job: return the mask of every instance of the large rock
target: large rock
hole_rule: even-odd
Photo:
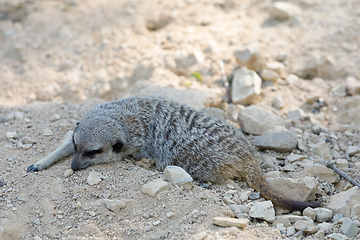
[[[329,182],[329,183],[333,183],[338,182],[340,178],[339,177],[334,171],[322,165],[316,164],[312,164],[314,165],[309,165],[304,167],[304,174],[320,178],[325,180]]]
[[[155,96],[165,98],[181,103],[199,110],[207,106],[217,106],[221,103],[223,94],[223,89],[218,88],[184,89],[179,89],[168,87],[161,87],[154,84],[148,81],[143,80],[141,81],[137,81],[134,86],[130,88],[128,92],[122,97],[125,98],[137,96]]]
[[[335,212],[333,213],[335,214],[342,214],[346,217],[350,217],[352,207],[357,204],[360,204],[360,189],[356,186],[355,186],[350,189],[346,191],[336,194],[332,196],[327,207]]]
[[[270,10],[270,16],[276,19],[283,20],[284,20],[295,17],[301,15],[302,11],[299,7],[291,3],[285,2],[274,2]]]
[[[260,71],[263,67],[264,65],[264,61],[260,53],[260,51],[258,47],[254,46],[245,46],[235,51],[234,50],[234,54],[236,61],[240,67],[245,67],[256,72]]]
[[[255,218],[265,220],[269,222],[274,222],[275,220],[275,211],[273,205],[271,201],[264,201],[262,202],[255,202],[255,203],[249,212],[249,216]]]
[[[234,74],[232,85],[232,100],[234,104],[244,104],[242,105],[252,104],[256,98],[260,95],[261,91],[261,79],[257,74],[257,73],[251,70],[249,70],[245,67],[242,68],[237,70],[236,70]]]
[[[254,145],[261,149],[270,149],[275,150],[281,152],[286,152],[290,151],[295,148],[296,148],[297,144],[297,134],[291,131],[282,131],[282,132],[266,134],[261,136],[256,136],[254,139]]]
[[[164,179],[171,182],[172,184],[181,186],[187,189],[191,189],[193,180],[191,176],[182,168],[177,166],[167,166],[164,171],[163,175]]]
[[[244,132],[255,135],[262,135],[266,133],[279,132],[285,130],[285,124],[284,120],[275,114],[267,110],[255,105],[252,105],[240,111],[238,118],[241,128]]]
[[[315,198],[316,193],[318,186],[318,182],[315,178],[311,177],[306,177],[302,179],[280,178],[267,178],[266,180],[272,188],[282,195],[298,201],[313,201]]]

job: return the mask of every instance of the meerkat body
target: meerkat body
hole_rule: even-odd
[[[260,167],[254,155],[254,149],[241,131],[224,121],[175,102],[153,97],[137,97],[99,105],[92,109],[89,113],[77,126],[72,137],[72,142],[65,143],[62,148],[67,150],[66,154],[62,153],[61,158],[74,152],[73,160],[71,165],[72,169],[77,170],[96,164],[120,160],[128,156],[132,156],[137,159],[148,158],[154,161],[158,170],[162,171],[168,165],[180,166],[195,178],[205,181],[222,182],[228,179],[242,178],[253,188],[258,191],[266,198],[271,200],[276,204],[292,210],[302,210],[307,207],[318,207],[322,202],[313,202],[307,203],[291,200],[279,194],[268,185],[264,178]],[[48,159],[46,164],[39,162],[29,167],[28,171],[41,170],[59,159]]]

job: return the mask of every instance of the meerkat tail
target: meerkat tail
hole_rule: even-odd
[[[301,211],[308,207],[314,208],[319,207],[322,203],[322,201],[308,202],[297,201],[289,198],[285,197],[276,191],[269,185],[265,179],[259,166],[250,165],[244,172],[245,174],[245,180],[251,187],[260,192],[261,195],[265,198],[272,201],[275,204],[290,210]]]
[[[74,146],[72,140],[73,131],[69,131],[64,137],[64,138],[60,147],[59,147],[53,152],[49,155],[28,167],[27,172],[40,171],[50,166],[58,161],[67,157],[74,153]]]

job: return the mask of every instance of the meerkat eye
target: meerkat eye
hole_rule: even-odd
[[[112,146],[113,150],[115,153],[119,153],[123,147],[124,145],[124,143],[120,140],[118,139],[114,145]]]
[[[88,151],[84,153],[84,157],[87,157],[92,158],[97,154],[99,154],[103,152],[103,150],[101,149],[96,150]]]

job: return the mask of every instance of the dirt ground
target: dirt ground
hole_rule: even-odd
[[[192,190],[185,190],[174,187],[160,193],[154,198],[145,196],[141,191],[141,186],[149,181],[162,176],[160,172],[138,166],[133,160],[95,166],[76,172],[67,179],[63,174],[70,166],[70,158],[40,172],[26,173],[27,167],[56,149],[66,132],[73,129],[91,107],[105,101],[119,99],[130,96],[139,80],[147,80],[159,87],[170,87],[178,89],[222,89],[219,60],[224,60],[226,76],[230,76],[238,66],[232,52],[247,44],[257,44],[267,62],[281,59],[285,65],[286,74],[294,73],[303,78],[295,84],[279,84],[262,89],[261,98],[256,104],[270,110],[283,117],[288,111],[303,107],[307,114],[324,128],[336,131],[342,136],[339,141],[346,145],[359,143],[359,123],[354,123],[354,135],[348,136],[343,135],[336,120],[336,111],[347,98],[329,94],[333,88],[344,83],[347,75],[360,79],[360,39],[360,2],[356,0],[290,0],[304,11],[301,16],[284,21],[273,20],[268,13],[273,1],[241,0],[160,0],[156,1],[118,0],[107,1],[93,0],[76,1],[58,0],[39,1],[33,0],[0,0],[0,85],[2,89],[0,99],[0,239],[203,239],[201,233],[209,239],[281,239],[285,237],[268,223],[254,220],[247,229],[224,228],[213,225],[212,218],[218,216],[234,216],[222,199],[228,189],[226,185],[215,185],[208,189],[198,186],[196,181]],[[200,83],[192,76],[176,73],[168,67],[167,59],[172,56],[201,50],[204,56],[201,72],[204,80]],[[331,75],[315,79],[303,69],[315,56],[327,57],[332,60]],[[311,95],[318,95],[326,101],[328,107],[314,114],[305,102]],[[118,212],[110,212],[104,205],[105,198],[126,200],[126,207]],[[87,185],[86,179],[91,171],[101,172],[103,180],[96,186]],[[273,96],[282,96],[285,105],[280,111],[270,107]],[[287,156],[273,151],[261,152],[265,156]],[[245,183],[238,182],[241,191],[250,189]],[[6,132],[16,132],[18,136],[11,138],[6,137]],[[30,143],[23,142],[26,136],[34,141]],[[309,149],[304,155],[315,156]],[[6,120],[10,113],[15,116]],[[315,144],[318,138],[310,140]],[[350,161],[355,162],[356,155]]]

